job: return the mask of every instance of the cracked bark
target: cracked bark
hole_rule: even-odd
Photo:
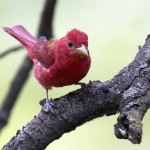
[[[142,124],[141,122],[147,110],[150,106],[150,46],[150,37],[148,37],[146,41],[144,46],[140,48],[140,49],[134,60],[128,66],[123,69],[112,79],[108,81],[104,82],[97,81],[89,82],[87,85],[91,92],[90,93],[83,88],[79,89],[68,94],[55,100],[54,104],[58,107],[54,109],[54,114],[45,112],[41,110],[38,115],[33,118],[27,125],[17,132],[15,136],[3,147],[3,150],[14,150],[18,149],[35,150],[42,150],[48,146],[51,142],[61,137],[64,133],[69,132],[73,130],[78,126],[97,117],[101,117],[105,115],[113,115],[119,112],[120,114],[117,121],[118,121],[114,127],[117,138],[130,140],[133,144],[140,144],[142,137]]]

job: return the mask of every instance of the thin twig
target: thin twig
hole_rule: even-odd
[[[5,50],[3,51],[5,52],[0,53],[0,59],[4,58],[4,57],[13,52],[15,52],[23,48],[21,45],[17,45],[17,46],[12,47]]]

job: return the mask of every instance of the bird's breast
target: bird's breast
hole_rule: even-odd
[[[88,71],[90,67],[90,63],[91,63],[90,57],[85,57],[85,58],[73,60],[74,59],[60,59],[56,60],[55,64],[53,65],[49,68],[48,69],[44,68],[43,67],[43,66],[38,63],[37,64],[35,67],[34,72],[35,76],[41,85],[42,84],[45,88],[49,88],[52,86],[56,87],[60,87],[77,83],[78,82],[83,78],[84,78]],[[37,72],[39,73],[36,73]]]

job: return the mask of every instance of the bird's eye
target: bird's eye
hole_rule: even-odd
[[[74,46],[73,45],[73,44],[70,40],[68,43],[69,48],[70,47]]]

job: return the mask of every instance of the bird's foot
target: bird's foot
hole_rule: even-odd
[[[45,99],[40,101],[40,105],[42,106],[42,110],[45,112],[49,112],[54,113],[54,109],[52,108],[56,107],[54,108],[58,107],[53,103],[53,99]]]
[[[91,94],[93,94],[93,93],[86,83],[80,82],[79,82],[74,85],[79,85],[83,88],[88,92]]]

